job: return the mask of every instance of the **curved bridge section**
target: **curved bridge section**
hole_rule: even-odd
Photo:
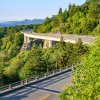
[[[41,39],[46,41],[47,42],[46,45],[47,43],[49,48],[50,47],[52,46],[52,42],[55,41],[60,41],[61,39],[62,37],[65,42],[76,43],[77,42],[79,38],[81,38],[84,44],[93,44],[95,39],[95,38],[91,36],[88,36],[84,35],[85,36],[77,35],[68,35],[57,33],[47,33],[49,34],[43,33],[35,33],[31,31],[29,31],[25,30],[27,31],[22,31],[20,32],[24,34],[24,43],[29,43],[31,40],[31,38],[37,39]]]

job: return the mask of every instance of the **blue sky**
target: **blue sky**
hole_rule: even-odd
[[[68,7],[69,3],[73,4],[74,3],[78,5],[84,4],[83,3],[87,0],[0,0],[0,21],[4,21],[19,20],[30,19],[39,18],[43,19],[47,17],[47,16],[50,17],[53,15],[56,15],[60,7],[64,10],[64,9]]]

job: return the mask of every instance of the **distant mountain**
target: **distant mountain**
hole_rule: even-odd
[[[22,21],[14,21],[2,22],[0,23],[0,27],[6,27],[18,25],[22,25],[35,24],[40,24],[44,22],[44,19],[34,19],[32,20],[26,19]]]

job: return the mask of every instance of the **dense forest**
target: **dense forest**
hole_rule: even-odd
[[[32,29],[33,27],[33,25],[24,25],[22,26],[18,26],[6,28],[0,28],[0,65],[0,86],[8,84],[14,82],[24,79],[28,78],[29,77],[34,76],[38,74],[45,73],[45,72],[61,68],[66,68],[64,67],[69,66],[73,64],[76,64],[81,61],[80,60],[89,50],[88,51],[88,46],[84,45],[83,44],[80,38],[76,44],[66,43],[63,40],[63,39],[55,45],[50,48],[46,49],[43,49],[41,45],[39,46],[38,46],[34,44],[33,45],[30,50],[21,51],[21,48],[23,44],[23,34],[20,33],[21,30],[26,29]]]
[[[70,34],[87,35],[100,35],[100,0],[86,0],[86,1],[83,5],[79,6],[78,6],[74,4],[72,6],[70,3],[68,9],[65,9],[65,11],[61,11],[63,10],[60,8],[58,14],[59,15],[55,15],[50,18],[47,17],[43,24],[39,25],[36,25],[34,28],[35,31],[38,32],[44,33],[51,32],[60,32],[64,34]]]

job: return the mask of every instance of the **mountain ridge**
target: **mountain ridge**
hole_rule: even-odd
[[[18,21],[12,21],[2,22],[0,23],[0,27],[7,27],[19,25],[23,25],[36,24],[42,24],[44,21],[44,19],[32,19],[34,20],[24,19],[26,20]]]

